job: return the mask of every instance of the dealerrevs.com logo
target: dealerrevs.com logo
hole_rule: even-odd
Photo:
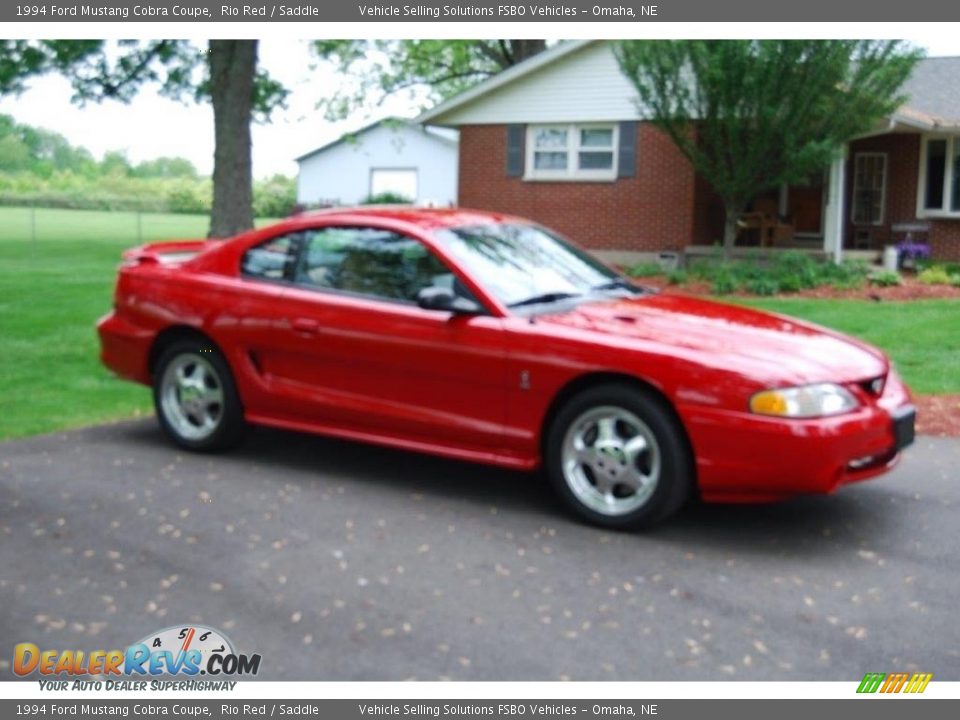
[[[75,650],[41,649],[34,643],[19,643],[14,648],[13,672],[18,676],[25,677],[37,672],[42,677],[68,677],[72,678],[97,676],[107,678],[121,677],[195,676],[254,676],[259,672],[261,658],[259,654],[247,655],[237,653],[231,641],[222,633],[214,628],[198,625],[183,625],[169,627],[151,634],[123,650]]]

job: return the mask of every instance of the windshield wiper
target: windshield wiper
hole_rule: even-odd
[[[609,281],[592,287],[591,291],[601,291],[623,289],[636,293],[642,291],[638,287],[629,281],[623,278],[616,278]]]
[[[561,291],[555,291],[533,296],[524,300],[508,304],[508,307],[513,308],[532,305],[555,302],[561,300],[580,296],[580,293]]]

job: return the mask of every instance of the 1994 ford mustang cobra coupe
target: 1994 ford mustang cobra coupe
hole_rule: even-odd
[[[823,493],[888,471],[913,438],[915,412],[908,391],[881,352],[856,340],[796,320],[694,298],[649,292],[539,225],[513,217],[472,211],[372,208],[307,213],[224,241],[161,242],[125,252],[112,311],[98,323],[103,363],[121,376],[152,386],[159,424],[175,443],[190,450],[219,450],[239,441],[246,422],[304,431],[526,470],[542,467],[565,504],[589,522],[618,528],[646,526],[670,515],[697,492],[706,501],[771,501],[805,493]]]

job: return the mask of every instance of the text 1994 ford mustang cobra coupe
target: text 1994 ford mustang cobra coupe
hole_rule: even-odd
[[[703,300],[646,291],[547,230],[518,218],[472,211],[378,208],[309,213],[228,240],[158,243],[127,251],[119,273],[114,310],[98,323],[103,362],[121,376],[153,386],[158,422],[177,445],[196,450],[220,449],[236,442],[247,422],[382,444],[519,469],[543,467],[562,499],[584,519],[609,527],[638,527],[665,518],[696,492],[707,501],[770,501],[804,493],[822,493],[888,471],[913,438],[914,412],[908,392],[881,352],[850,338],[791,319]]]

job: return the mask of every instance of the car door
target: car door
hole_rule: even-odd
[[[274,380],[291,399],[291,409],[304,420],[361,435],[383,435],[429,446],[443,445],[487,452],[501,448],[506,403],[504,378],[505,346],[501,320],[485,314],[467,315],[419,308],[415,300],[418,291],[428,285],[444,285],[468,294],[456,276],[425,244],[413,237],[374,227],[322,227],[304,232],[293,282],[283,291],[282,304],[288,326],[281,350],[274,349]]]

